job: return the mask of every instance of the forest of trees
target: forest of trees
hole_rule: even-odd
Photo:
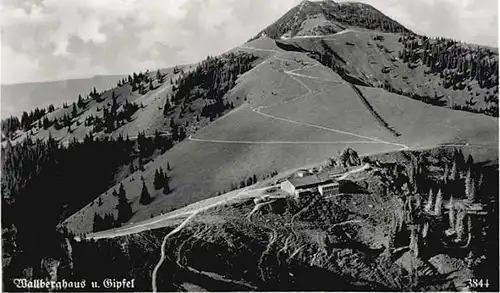
[[[112,195],[117,197],[117,204],[114,212],[104,214],[103,216],[96,212],[94,214],[92,231],[95,232],[119,227],[124,223],[130,220],[133,214],[131,203],[128,199],[123,183],[121,183],[118,191],[113,190]],[[153,185],[155,190],[160,190],[166,195],[170,193],[169,179],[166,172],[161,168],[155,170],[155,175]],[[154,200],[150,193],[143,177],[141,175],[141,182],[142,186],[140,195],[139,196],[139,203],[142,205],[148,205]],[[170,166],[167,162],[167,169]],[[99,197],[99,202],[102,202]]]
[[[92,230],[94,232],[120,227],[122,223],[129,221],[133,214],[133,213],[130,201],[128,200],[126,192],[122,183],[121,183],[119,187],[119,191],[113,190],[112,195],[117,197],[117,203],[115,209],[117,215],[115,218],[115,212],[105,213],[102,217],[102,215],[96,212],[94,214]],[[100,197],[98,201],[99,206],[103,203]]]
[[[202,111],[202,116],[214,118],[222,113],[230,107],[230,103],[226,102],[223,98],[226,93],[235,86],[236,80],[240,74],[244,73],[252,68],[252,62],[258,58],[254,55],[243,53],[230,53],[217,57],[208,57],[192,71],[183,75],[177,82],[171,101],[167,99],[165,107],[167,113],[172,106],[171,103],[177,105],[183,103],[184,106],[197,99],[205,99],[207,102]]]
[[[122,125],[132,120],[132,115],[139,109],[139,105],[136,104],[127,100],[122,104],[117,102],[117,97],[112,91],[112,103],[109,108],[105,106],[101,108],[98,107],[98,111],[102,111],[102,116],[90,115],[85,118],[84,125],[86,126],[94,126],[93,131],[96,133],[104,130],[107,134],[111,132]],[[74,122],[73,122],[82,112],[86,105],[86,102],[79,96],[78,101],[72,104],[70,113],[64,113],[62,117],[51,120],[46,115],[38,120],[38,128],[46,130],[53,126],[57,130],[67,127],[70,132],[72,131],[71,126]],[[4,134],[11,133],[20,128],[19,120],[15,117],[11,117],[2,122]],[[31,125],[29,128],[23,130],[28,130],[32,128]],[[41,113],[45,113],[43,110]]]
[[[438,75],[442,80],[443,87],[458,90],[467,90],[472,94],[472,83],[477,83],[479,87],[487,91],[483,99],[487,106],[479,108],[476,104],[475,97],[471,97],[462,105],[455,104],[451,105],[454,109],[483,114],[498,117],[498,55],[487,48],[460,43],[452,40],[441,38],[429,38],[412,34],[406,34],[398,39],[404,46],[400,53],[400,57],[411,69],[421,65],[428,67],[425,73]],[[378,86],[388,91],[437,106],[446,106],[448,101],[443,94],[435,93],[429,96],[417,94],[413,90],[409,92],[396,87],[387,80],[379,84],[370,84],[351,75],[346,71],[345,66],[346,61],[332,50],[326,42],[320,41],[321,48],[308,54],[313,58],[336,72],[345,80],[353,84],[363,86]],[[277,42],[277,46],[287,49],[287,45],[281,42]]]
[[[71,131],[72,120],[82,113],[87,104],[80,94],[76,102],[72,103],[70,113],[64,113],[62,117],[51,120],[47,117],[47,114],[55,111],[55,106],[51,104],[45,109],[36,108],[28,113],[29,112],[23,111],[20,121],[18,117],[12,116],[2,120],[1,123],[2,133],[7,137],[11,138],[12,134],[18,130],[29,131],[36,127],[39,129],[47,129],[53,126],[57,131],[67,126]],[[88,94],[96,100],[100,95],[95,88]],[[63,108],[69,108],[68,104],[64,101]],[[38,123],[34,122],[38,121]]]
[[[153,80],[150,76],[149,69],[145,72],[134,73],[128,76],[127,82],[132,88],[132,92],[138,91],[139,94],[142,95],[146,94],[148,91],[156,89],[153,84]],[[156,73],[156,79],[157,83],[163,83],[165,75],[158,70]],[[125,79],[122,83],[123,84],[125,83]]]
[[[63,109],[71,108],[71,113],[64,113],[62,117],[51,120],[46,114],[55,111],[55,107],[52,103],[45,109],[36,108],[28,113],[24,111],[20,118],[13,116],[1,120],[1,127],[3,135],[10,138],[17,130],[29,131],[36,127],[39,129],[47,129],[53,126],[57,130],[67,127],[71,131],[72,120],[78,117],[85,109],[89,99],[93,99],[99,103],[103,101],[101,93],[94,88],[88,94],[85,100],[80,93],[78,96],[77,101],[72,103],[70,107],[65,101],[63,104]],[[139,109],[139,105],[130,102],[126,100],[122,107],[118,110],[120,106],[116,99],[114,90],[112,93],[112,104],[109,110],[104,106],[97,111],[103,111],[103,117],[90,116],[85,120],[85,126],[95,125],[96,133],[104,129],[108,132],[110,132],[120,125],[130,121],[133,114]],[[134,73],[134,79],[129,76],[132,82],[139,83],[143,80],[148,79],[147,73],[141,73],[138,75]],[[118,81],[119,86],[125,85],[128,81],[125,79]],[[157,76],[165,77],[158,72]]]
[[[466,85],[462,81],[469,80],[476,80],[481,88],[491,88],[498,85],[498,55],[488,48],[472,45],[468,45],[450,39],[440,38],[429,38],[425,36],[405,35],[399,39],[403,43],[404,47],[400,53],[400,58],[406,63],[411,64],[420,63],[429,67],[431,73],[438,73],[444,80],[444,87],[447,88],[452,86],[456,89],[464,89]]]
[[[19,129],[20,129],[21,125],[19,118],[14,116],[11,116],[1,121],[1,129],[2,133],[5,137],[6,138],[10,138],[13,133]]]
[[[31,130],[34,122],[45,116],[46,114],[54,111],[55,107],[51,103],[47,109],[41,109],[37,107],[29,112],[24,111],[21,116],[21,119],[15,116],[11,116],[1,120],[1,126],[2,132],[5,137],[11,137],[11,135],[18,130],[22,130],[27,131]]]
[[[170,192],[169,178],[166,171],[165,171],[160,167],[160,168],[155,170],[154,182],[153,183],[155,189],[158,190],[162,189],[163,194],[169,194]]]
[[[444,88],[452,88],[455,90],[470,90],[470,82],[475,81],[479,87],[489,89],[498,87],[498,80],[499,76],[498,65],[498,54],[485,47],[473,45],[469,45],[449,39],[441,38],[429,38],[425,36],[409,35],[401,36],[399,40],[405,46],[400,52],[400,58],[411,67],[415,67],[421,64],[429,68],[428,73],[433,74],[438,74],[443,81]],[[498,91],[495,93],[488,94],[484,99],[488,106],[481,109],[474,108],[475,102],[471,100],[465,105],[455,105],[455,109],[470,111],[498,117]]]
[[[23,143],[12,146],[8,141],[5,148],[2,148],[2,224],[6,231],[15,231],[15,238],[9,241],[10,249],[4,248],[4,253],[12,257],[12,265],[21,268],[39,266],[41,257],[51,255],[52,249],[57,248],[57,240],[60,234],[56,229],[58,223],[81,208],[107,189],[114,179],[115,172],[118,167],[129,163],[132,157],[133,142],[120,137],[116,140],[96,140],[88,135],[83,142],[71,142],[67,148],[60,147],[56,141],[51,137],[46,141],[26,139]]]
[[[421,213],[439,217],[440,221],[446,221],[457,237],[453,242],[462,243],[466,240],[464,232],[465,226],[471,217],[466,218],[467,212],[462,205],[452,205],[458,200],[467,202],[469,206],[478,203],[487,203],[489,199],[484,186],[483,174],[470,155],[466,161],[460,150],[455,150],[450,161],[445,161],[442,175],[435,177],[429,171],[429,163],[425,157],[410,155],[410,162],[405,169],[396,164],[393,173],[394,183],[388,193],[399,193],[403,209],[407,213],[406,217],[401,214],[396,215],[396,224],[391,233],[392,237],[396,237],[396,233],[401,231],[401,222],[411,218],[410,224],[419,222],[420,227],[423,236],[427,237],[430,228],[435,232],[443,233],[443,231],[438,231],[431,225],[439,225],[433,221],[425,223],[425,219],[416,220],[417,217],[427,217],[427,221],[433,219]],[[410,242],[415,244],[414,250],[417,255],[422,246],[413,230]],[[448,217],[444,219],[445,208],[444,199],[448,200]],[[470,238],[473,232],[470,228],[467,232]],[[394,248],[389,245],[388,249]],[[395,227],[399,227],[396,231]]]
[[[407,247],[410,254],[424,262],[437,254],[445,254],[464,261],[468,268],[472,270],[476,276],[498,276],[498,271],[491,271],[491,265],[498,260],[498,242],[492,238],[498,231],[498,211],[496,205],[496,194],[488,191],[498,189],[498,173],[493,169],[474,162],[473,156],[468,155],[467,160],[461,150],[440,149],[427,154],[410,152],[404,154],[408,161],[382,165],[384,169],[376,172],[381,179],[382,195],[396,200],[395,205],[388,218],[387,232],[389,240],[385,248],[386,262],[392,264],[401,247]],[[419,277],[407,284],[415,290],[424,279]]]

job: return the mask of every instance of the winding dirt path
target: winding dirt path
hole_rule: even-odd
[[[289,100],[266,106],[260,106],[252,108],[252,111],[260,115],[276,120],[323,130],[331,132],[349,135],[364,139],[364,141],[355,141],[343,142],[339,141],[331,142],[310,142],[310,144],[339,144],[343,143],[356,144],[370,144],[377,143],[397,146],[401,150],[406,150],[410,148],[406,145],[382,140],[375,137],[364,136],[356,133],[310,123],[293,120],[272,115],[267,113],[263,113],[262,109],[281,105],[305,98],[316,93],[297,77],[308,78],[336,83],[339,86],[346,84],[346,81],[335,81],[297,73],[295,71],[316,67],[319,64],[313,64],[305,67],[292,70],[289,71],[284,69],[282,62],[287,62],[296,63],[297,61],[282,58],[276,55],[282,53],[277,50],[271,49],[262,49],[246,46],[241,46],[240,48],[257,51],[272,52],[274,53],[273,58],[279,61],[282,71],[299,84],[306,89],[306,93],[295,98]],[[191,135],[188,139],[193,141],[218,143],[241,144],[307,144],[307,142],[295,141],[243,141],[221,140],[203,139],[195,138]],[[259,64],[254,69],[270,60],[268,59]]]

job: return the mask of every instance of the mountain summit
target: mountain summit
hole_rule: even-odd
[[[275,39],[285,39],[296,36],[323,35],[333,34],[352,27],[374,30],[391,33],[412,32],[397,22],[388,17],[372,6],[367,4],[355,2],[338,3],[333,1],[328,0],[314,2],[308,1],[304,1],[293,8],[275,22],[266,28],[251,40],[257,39],[262,36],[266,36]]]

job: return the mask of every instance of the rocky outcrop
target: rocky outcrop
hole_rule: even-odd
[[[361,160],[358,155],[356,151],[351,148],[346,148],[339,157],[339,161],[342,166],[347,167],[356,166],[360,166],[361,164]]]

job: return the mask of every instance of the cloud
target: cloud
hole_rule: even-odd
[[[417,1],[411,0],[365,0],[364,2],[371,4],[400,23],[416,32],[430,36],[444,36],[471,43],[494,46],[496,47],[498,42],[498,0],[421,0]]]
[[[118,74],[147,69],[152,69],[198,61],[208,55],[216,55],[242,43],[278,18],[301,0],[71,0],[3,0],[1,6],[2,38],[1,69],[2,83],[51,80],[85,77],[97,74]],[[416,32],[432,35],[447,36],[470,42],[497,46],[497,10],[490,8],[498,6],[496,0],[364,0]]]

